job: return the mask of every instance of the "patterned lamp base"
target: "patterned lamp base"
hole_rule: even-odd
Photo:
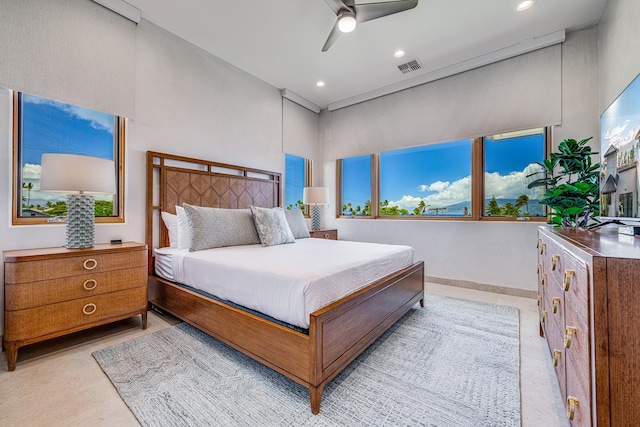
[[[95,234],[94,207],[94,198],[92,195],[80,194],[68,195],[67,202],[68,213],[67,216],[66,237],[67,241],[66,248],[88,248],[94,246]]]
[[[321,210],[320,212],[321,206],[319,205],[312,205],[311,208],[311,230],[319,230],[321,227]]]

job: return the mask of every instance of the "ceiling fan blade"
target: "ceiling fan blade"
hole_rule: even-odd
[[[354,6],[357,23],[365,22],[411,9],[416,7],[418,3],[418,0],[401,0],[397,1],[394,1],[378,3],[356,4]]]
[[[325,0],[325,1],[335,14],[338,15],[341,10],[343,10],[348,9],[347,5],[343,2],[340,0]]]
[[[342,33],[339,29],[338,25],[338,21],[337,19],[324,45],[321,52],[325,52],[329,49]]]

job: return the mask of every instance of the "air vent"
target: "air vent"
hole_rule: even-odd
[[[420,63],[417,59],[416,59],[409,61],[409,62],[398,65],[398,69],[404,74],[405,74],[416,71],[422,69],[422,65]]]

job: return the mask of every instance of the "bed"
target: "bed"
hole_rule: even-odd
[[[154,252],[149,250],[149,304],[172,314],[309,389],[311,409],[314,414],[318,414],[323,387],[330,381],[382,334],[418,302],[423,306],[424,263],[419,261],[395,270],[326,306],[313,310],[308,316],[308,329],[303,331],[194,289],[156,274]],[[147,152],[147,193],[146,238],[148,247],[156,249],[170,247],[168,231],[160,217],[161,212],[175,213],[175,206],[185,203],[200,206],[233,209],[244,209],[250,206],[275,207],[281,204],[281,175],[278,173],[155,152]]]

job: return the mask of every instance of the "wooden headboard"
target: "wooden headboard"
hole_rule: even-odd
[[[147,197],[146,220],[146,240],[151,258],[153,248],[169,246],[167,230],[160,218],[160,212],[164,211],[175,214],[175,206],[184,203],[209,207],[240,209],[247,208],[251,205],[263,207],[273,207],[281,205],[281,173],[273,172],[156,152],[147,151]],[[151,273],[153,267],[151,261],[149,267]]]

